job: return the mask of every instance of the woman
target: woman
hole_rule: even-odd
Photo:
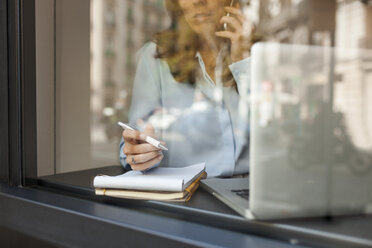
[[[185,166],[195,163],[206,162],[207,177],[240,175],[248,172],[248,115],[246,99],[248,88],[249,52],[252,27],[241,11],[238,4],[231,4],[230,0],[166,0],[166,6],[172,21],[170,29],[155,35],[155,41],[147,44],[141,49],[133,91],[133,99],[128,121],[133,125],[149,123],[143,132],[127,130],[123,131],[123,140],[120,145],[120,154],[121,162],[127,169],[145,170],[160,163],[165,166]],[[163,153],[158,149],[144,141],[147,134],[165,141],[169,151]],[[154,126],[158,133],[155,137]]]

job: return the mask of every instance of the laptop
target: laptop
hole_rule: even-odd
[[[372,106],[372,72],[365,69],[366,61],[372,61],[372,52],[368,50],[336,50],[332,48],[314,46],[270,43],[257,43],[252,48],[251,62],[250,141],[249,178],[233,178],[229,179],[215,178],[203,180],[201,186],[247,219],[279,219],[284,218],[325,216],[351,214],[372,213]]]

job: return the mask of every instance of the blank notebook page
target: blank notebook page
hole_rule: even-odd
[[[94,187],[99,188],[109,188],[126,189],[137,190],[160,191],[165,191],[178,192],[182,191],[199,175],[205,170],[205,162],[184,167],[157,167],[145,173],[138,171],[129,171],[121,175],[115,176],[108,176],[102,175],[94,177]]]

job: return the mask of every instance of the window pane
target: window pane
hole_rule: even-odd
[[[121,128],[115,123],[120,120],[127,122],[136,65],[136,51],[150,39],[154,33],[166,27],[169,23],[169,19],[165,11],[162,1],[151,1],[147,2],[137,1],[64,1],[36,0],[37,54],[38,110],[38,146],[39,176],[74,171],[119,164],[119,143],[121,135]]]
[[[262,100],[256,125],[261,128],[260,141],[270,143],[273,147],[262,150],[262,159],[270,159],[271,165],[278,154],[276,145],[286,149],[280,157],[289,163],[297,158],[307,158],[307,145],[314,147],[314,142],[293,135],[310,133],[320,126],[333,130],[332,142],[338,139],[332,158],[342,158],[343,168],[359,175],[370,171],[372,142],[371,96],[372,92],[371,60],[372,38],[372,9],[369,1],[267,0],[236,1],[233,12],[227,15],[223,7],[231,2],[224,0],[190,1],[126,0],[55,0],[36,0],[38,125],[38,176],[47,176],[51,180],[62,173],[92,170],[82,184],[91,187],[92,176],[99,173],[121,173],[130,168],[141,169],[157,165],[179,167],[206,161],[208,177],[247,177],[250,170],[251,148],[251,131],[250,108],[252,75],[257,72],[267,76],[259,82]],[[122,142],[122,129],[117,125],[118,121],[127,123],[163,141],[169,150],[158,154],[151,145],[142,146],[127,137],[126,144]],[[273,50],[264,56],[263,67],[252,72],[251,45],[261,41],[290,44],[291,53],[282,49]],[[332,119],[332,126],[326,126],[322,110],[324,106],[331,106],[326,114]],[[296,165],[300,167],[314,167],[316,163],[328,164],[322,159]],[[321,155],[328,151],[323,141],[314,153]],[[353,154],[338,156],[342,149],[354,152],[359,155],[353,160]],[[294,168],[289,169],[301,179],[303,174]],[[65,178],[73,178],[75,174],[64,174]],[[366,195],[371,186],[365,183]],[[307,50],[300,47],[295,45],[306,45]]]

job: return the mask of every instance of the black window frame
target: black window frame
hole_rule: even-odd
[[[108,213],[104,217],[88,212],[89,208],[103,208],[112,209],[118,206],[124,208],[122,213],[130,219],[130,212],[139,208],[141,213],[148,216],[148,222],[156,229],[159,219],[165,215],[164,219],[170,223],[176,220],[186,225],[191,224],[209,228],[212,226],[228,233],[235,232],[239,234],[248,236],[257,235],[268,239],[273,238],[287,242],[291,240],[297,243],[300,239],[302,244],[343,246],[358,245],[355,240],[348,240],[341,237],[322,235],[316,232],[310,232],[281,224],[246,221],[242,218],[232,218],[221,214],[195,210],[190,208],[162,203],[133,202],[124,200],[116,201],[106,197],[96,197],[90,192],[58,185],[40,186],[37,179],[36,91],[35,16],[35,0],[1,0],[0,5],[0,65],[2,69],[0,73],[0,132],[0,158],[2,162],[0,168],[0,182],[10,186],[5,188],[0,184],[0,211],[4,206],[8,206],[11,215],[0,214],[1,219],[5,218],[4,222],[27,233],[28,229],[18,223],[27,217],[27,210],[36,218],[43,218],[42,208],[51,218],[56,217],[61,221],[66,217],[71,219],[69,223],[55,227],[56,232],[63,232],[64,228],[72,228],[78,232],[78,224],[88,220],[92,223],[86,227],[93,229],[102,224],[110,225],[105,236],[112,238],[113,233],[118,233],[123,229],[129,236],[134,234],[146,236],[152,231],[148,229],[137,230],[128,224],[113,223],[112,218],[116,218]],[[181,236],[177,237],[152,232],[151,238],[158,241],[152,244],[165,244],[164,237],[179,244],[199,245]],[[42,225],[40,230],[46,230],[53,224],[50,219],[36,224]],[[100,239],[99,235],[92,236],[86,232],[84,239],[90,239],[91,244]],[[57,238],[62,243],[73,245],[67,241],[59,234]],[[18,204],[19,208],[11,209],[11,202]],[[20,219],[14,217],[21,208]],[[77,206],[68,206],[71,202],[76,202]],[[213,232],[207,238],[213,240]],[[44,233],[36,234],[42,239]],[[131,243],[136,244],[137,240],[133,240],[133,235]],[[125,235],[115,238],[122,240]],[[152,209],[146,213],[146,209]],[[77,233],[76,237],[82,234]],[[2,204],[7,201],[7,205]]]
[[[1,115],[0,122],[0,161],[2,161],[0,168],[0,181],[4,183],[9,183],[9,152],[8,111],[8,45],[7,38],[8,40],[7,15],[7,1],[0,1],[0,69],[0,117]]]
[[[1,20],[0,26],[1,34],[0,42],[1,50],[1,70],[0,96],[1,102],[0,113],[2,117],[0,123],[1,141],[1,161],[3,161],[0,171],[0,178],[2,182],[17,186],[22,186],[35,185],[37,180],[27,180],[36,177],[37,173],[36,148],[36,81],[35,48],[35,4],[34,0],[29,1],[19,0],[13,1],[9,0],[5,0],[0,2]]]

